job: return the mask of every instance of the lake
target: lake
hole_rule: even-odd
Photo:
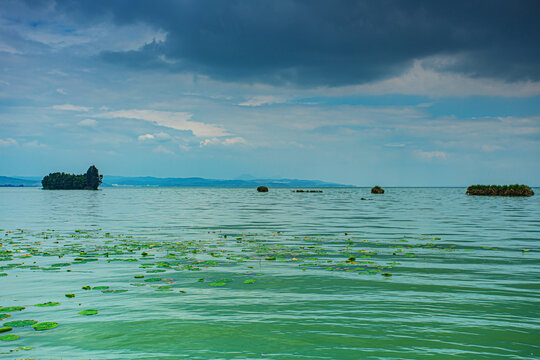
[[[465,196],[465,188],[387,188],[384,195],[371,195],[368,188],[324,188],[322,193],[295,193],[288,189],[270,189],[270,193],[257,193],[255,189],[231,188],[107,188],[97,191],[46,191],[35,188],[0,188],[0,308],[1,324],[27,320],[59,323],[57,327],[36,332],[31,325],[19,326],[0,335],[17,335],[18,339],[0,342],[0,359],[496,359],[536,359],[540,358],[540,188],[533,189],[537,195],[529,198],[476,197]],[[96,315],[79,315],[83,310],[98,310]]]

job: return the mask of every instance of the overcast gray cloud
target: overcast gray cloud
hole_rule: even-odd
[[[192,72],[224,80],[258,82],[277,84],[292,83],[302,86],[323,85],[333,86],[365,83],[398,75],[409,69],[415,60],[430,58],[430,65],[439,70],[459,73],[472,77],[498,78],[507,81],[540,80],[540,70],[536,63],[540,53],[540,22],[536,20],[540,9],[539,1],[390,1],[317,1],[281,0],[267,1],[166,1],[154,2],[138,0],[122,1],[98,0],[86,1],[59,0],[39,5],[83,24],[93,24],[97,21],[113,22],[117,25],[147,24],[166,33],[165,38],[147,44],[135,50],[102,52],[103,59],[110,62],[138,68],[160,68],[176,72]]]

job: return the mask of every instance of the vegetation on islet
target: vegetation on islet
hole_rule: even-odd
[[[103,175],[100,175],[98,169],[93,165],[88,168],[86,174],[77,175],[57,172],[49,174],[42,179],[42,183],[43,189],[50,190],[97,190],[99,186],[102,183]]]
[[[521,185],[515,184],[513,185],[472,185],[467,188],[466,193],[467,195],[488,196],[524,196],[526,197],[535,195],[530,187],[526,185]]]

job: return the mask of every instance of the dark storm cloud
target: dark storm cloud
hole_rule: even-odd
[[[57,0],[56,11],[75,18],[81,25],[104,21],[112,21],[118,24],[146,23],[167,33],[165,41],[151,43],[135,51],[102,53],[103,58],[110,62],[141,68],[162,68],[171,71],[189,71],[224,80],[275,83],[289,82],[300,86],[360,84],[397,75],[409,69],[414,60],[437,56],[454,59],[450,62],[426,62],[441,71],[460,73],[467,76],[495,78],[507,81],[540,80],[540,20],[540,1],[530,1],[336,1],[251,0],[241,1],[142,1],[138,0],[120,1],[102,0],[77,1]]]

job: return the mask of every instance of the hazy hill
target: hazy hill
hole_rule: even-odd
[[[214,179],[207,179],[198,177],[184,178],[169,178],[147,177],[129,177],[105,175],[103,179],[102,187],[135,187],[139,186],[158,187],[256,187],[262,185],[270,187],[351,187],[346,185],[315,180],[283,179],[236,179],[232,180]],[[37,177],[12,177],[0,176],[0,186],[37,186],[41,187],[41,178]]]
[[[0,186],[41,186],[41,183],[38,181],[19,178],[8,177],[4,176],[0,176]]]
[[[318,180],[279,179],[253,179],[247,180],[238,179],[232,180],[212,179],[208,179],[196,177],[188,178],[168,178],[146,177],[126,177],[105,175],[102,186],[144,186],[167,187],[256,187],[260,185],[265,185],[271,187],[349,187],[346,185],[326,182]]]

